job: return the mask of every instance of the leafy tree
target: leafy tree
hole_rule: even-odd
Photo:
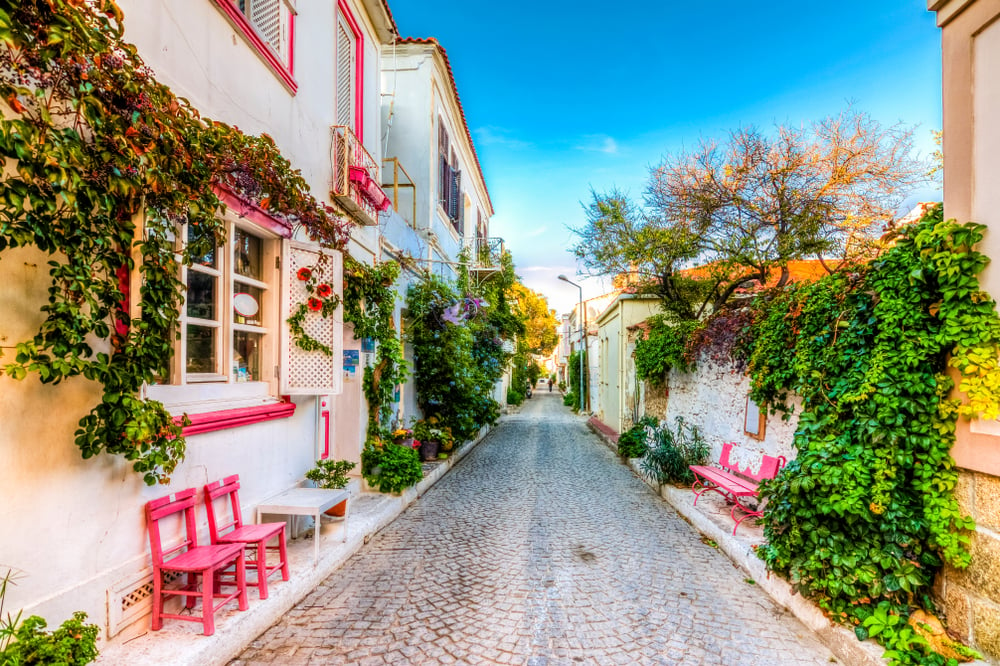
[[[788,262],[815,256],[830,270],[877,253],[881,234],[891,225],[899,205],[913,188],[928,181],[928,165],[913,155],[913,129],[902,126],[885,127],[866,114],[851,109],[816,123],[807,129],[778,126],[771,135],[754,128],[735,129],[724,142],[704,141],[693,151],[669,155],[651,171],[642,208],[621,192],[593,193],[585,225],[576,231],[580,239],[573,250],[591,273],[601,275],[632,274],[659,294],[667,311],[682,319],[696,318],[725,302],[741,285],[777,274],[779,286],[788,280]],[[702,265],[698,271],[681,272],[696,263]]]
[[[517,308],[524,320],[525,331],[524,335],[527,352],[531,354],[546,356],[553,351],[558,341],[558,321],[555,315],[555,311],[549,308],[545,297],[518,282],[514,284],[511,290],[518,303]]]

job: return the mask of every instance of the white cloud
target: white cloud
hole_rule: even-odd
[[[494,145],[505,146],[517,150],[521,150],[533,147],[533,143],[516,138],[511,130],[502,127],[492,126],[488,126],[475,129],[474,131],[477,142],[481,145]]]
[[[575,149],[590,152],[599,152],[607,154],[614,154],[618,152],[619,147],[615,139],[611,136],[600,134],[595,134],[591,135],[585,135],[581,144],[575,146]]]

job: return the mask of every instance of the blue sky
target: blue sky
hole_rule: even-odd
[[[491,233],[505,238],[525,284],[545,295],[559,313],[575,304],[578,291],[555,278],[560,272],[583,284],[586,297],[605,291],[607,282],[580,275],[570,249],[576,239],[568,228],[582,226],[591,189],[601,192],[618,187],[641,199],[648,172],[666,153],[695,146],[701,139],[724,138],[728,131],[744,125],[805,124],[839,112],[850,103],[885,124],[917,125],[917,147],[925,155],[934,150],[930,131],[941,127],[940,33],[924,0],[747,3],[730,0],[616,3],[556,0],[497,4],[460,0],[389,0],[402,36],[435,37],[447,49],[495,209]]]

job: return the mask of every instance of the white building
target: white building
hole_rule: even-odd
[[[0,489],[0,565],[25,572],[7,592],[6,607],[44,616],[54,625],[80,609],[104,629],[102,637],[120,641],[148,629],[150,561],[144,506],[148,500],[237,473],[242,478],[242,502],[248,507],[298,484],[319,455],[359,460],[367,413],[359,372],[345,377],[343,350],[360,352],[362,346],[339,316],[321,332],[335,352],[332,358],[302,365],[290,348],[285,320],[292,302],[303,299],[294,269],[319,249],[283,221],[221,189],[228,243],[215,249],[211,259],[181,271],[189,288],[171,372],[145,394],[164,403],[173,415],[190,414],[186,457],[165,485],[147,487],[125,459],[105,454],[85,461],[73,441],[78,422],[101,397],[97,386],[80,378],[55,386],[0,377]],[[246,134],[268,134],[318,198],[357,223],[346,252],[365,263],[410,253],[449,271],[464,243],[488,237],[488,221],[493,211],[444,50],[432,42],[408,41],[396,47],[412,68],[399,71],[397,88],[384,89],[381,71],[398,31],[383,0],[339,0],[329,3],[276,0],[247,3],[225,0],[121,0],[127,42],[133,43],[158,78],[205,116],[240,128]],[[45,254],[18,249],[17,261],[0,261],[0,308],[23,315],[0,320],[0,344],[31,338],[38,324],[39,304],[46,302]],[[381,156],[395,154],[413,171],[416,215],[397,199],[401,214],[382,208],[382,183],[394,184],[394,164],[384,180]],[[335,256],[327,279],[340,292],[339,258]],[[383,107],[392,108],[388,145],[383,145]]]

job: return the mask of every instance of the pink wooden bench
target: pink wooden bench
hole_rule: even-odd
[[[784,456],[774,457],[738,449],[734,442],[723,443],[718,467],[710,466],[688,466],[696,477],[691,489],[695,492],[695,505],[702,494],[710,490],[719,493],[732,505],[731,516],[735,522],[733,532],[734,536],[741,522],[750,517],[760,517],[764,514],[759,507],[759,502],[755,502],[756,508],[749,507],[745,502],[749,499],[758,500],[758,483],[763,480],[773,478],[786,462]],[[740,517],[735,516],[738,510],[744,514]]]

